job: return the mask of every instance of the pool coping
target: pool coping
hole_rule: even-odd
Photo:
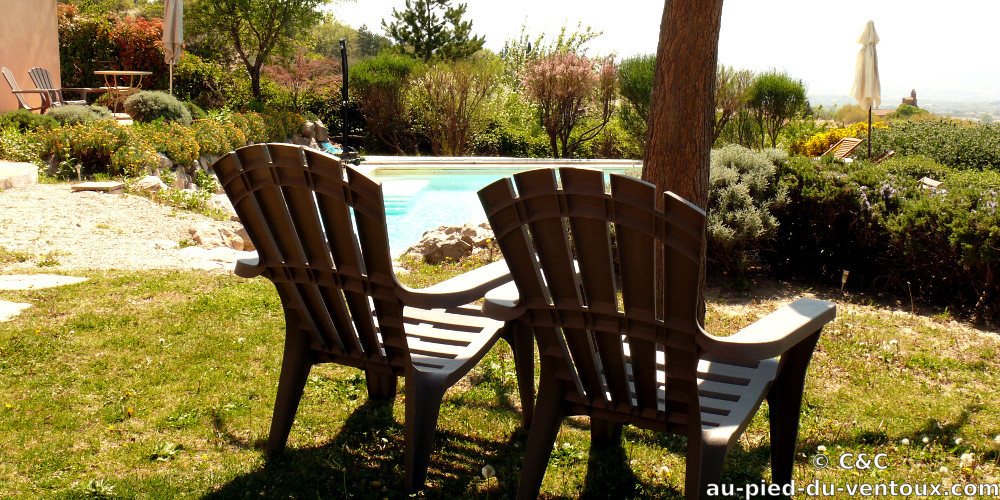
[[[468,170],[472,167],[492,167],[519,168],[526,169],[547,166],[553,167],[560,166],[573,166],[595,168],[603,167],[624,168],[633,167],[642,168],[642,160],[622,159],[566,159],[542,158],[486,157],[434,157],[412,156],[365,156],[363,162],[355,168],[368,175],[374,175],[374,171],[386,172],[420,170],[432,170],[444,172],[458,170]]]

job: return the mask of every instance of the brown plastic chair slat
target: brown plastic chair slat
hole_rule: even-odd
[[[655,189],[653,185],[615,176],[611,178],[611,194],[615,216],[615,232],[620,261],[632,263],[649,262],[649,266],[625,265],[621,268],[622,297],[624,312],[629,322],[626,333],[632,359],[632,368],[634,373],[635,397],[641,409],[657,409],[657,399],[654,368],[655,364],[656,343],[649,340],[651,332],[656,330],[657,309],[656,304],[655,281],[659,266],[655,258],[655,245],[650,229],[656,226]],[[648,228],[644,232],[636,228]]]
[[[515,174],[514,181],[523,204],[523,210],[529,221],[528,226],[537,254],[539,265],[555,309],[563,316],[578,316],[584,305],[580,292],[579,280],[574,268],[572,252],[562,217],[564,211],[559,197],[545,196],[556,190],[555,171],[539,169]],[[568,349],[571,354],[584,391],[587,397],[601,401],[605,400],[605,391],[596,360],[591,336],[583,329],[563,326],[562,333]]]
[[[603,173],[599,171],[565,168],[560,170],[560,177],[566,197],[567,208],[570,214],[569,224],[576,243],[575,248],[588,312],[604,315],[617,315],[618,305],[606,201]],[[623,403],[631,406],[631,397],[625,377],[625,363],[620,332],[617,327],[593,330],[594,340],[610,395],[610,405],[615,406]]]

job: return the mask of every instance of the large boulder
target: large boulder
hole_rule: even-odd
[[[317,142],[329,142],[329,133],[327,128],[321,120],[316,120],[314,124],[314,134],[313,136]]]
[[[488,224],[484,223],[477,226],[469,223],[459,226],[444,226],[425,232],[419,242],[405,251],[404,256],[416,260],[422,260],[431,264],[437,264],[444,261],[457,261],[472,254],[478,249],[487,247],[493,236]]]

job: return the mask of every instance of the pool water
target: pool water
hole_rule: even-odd
[[[443,226],[454,226],[466,223],[479,224],[487,220],[476,191],[498,179],[508,177],[526,168],[500,168],[459,170],[416,173],[411,168],[404,174],[381,172],[377,168],[372,175],[381,182],[384,196],[391,254],[397,256],[419,241],[424,232]],[[616,171],[621,172],[624,168],[604,168],[605,172]]]
[[[478,190],[496,180],[513,173],[492,172],[488,174],[448,174],[375,176],[382,182],[391,251],[395,257],[419,241],[424,232],[445,225],[461,225],[468,222],[479,224],[487,220],[477,195]]]

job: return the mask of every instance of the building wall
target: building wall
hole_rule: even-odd
[[[60,86],[60,68],[58,44],[58,30],[56,8],[57,0],[0,0],[3,7],[0,11],[0,65],[10,69],[21,89],[31,89],[35,88],[28,75],[28,70],[35,66],[47,68],[52,75],[54,85]],[[4,79],[0,78],[0,112],[10,111],[18,108],[17,101]],[[27,95],[26,98],[33,107],[40,104],[39,96]]]

